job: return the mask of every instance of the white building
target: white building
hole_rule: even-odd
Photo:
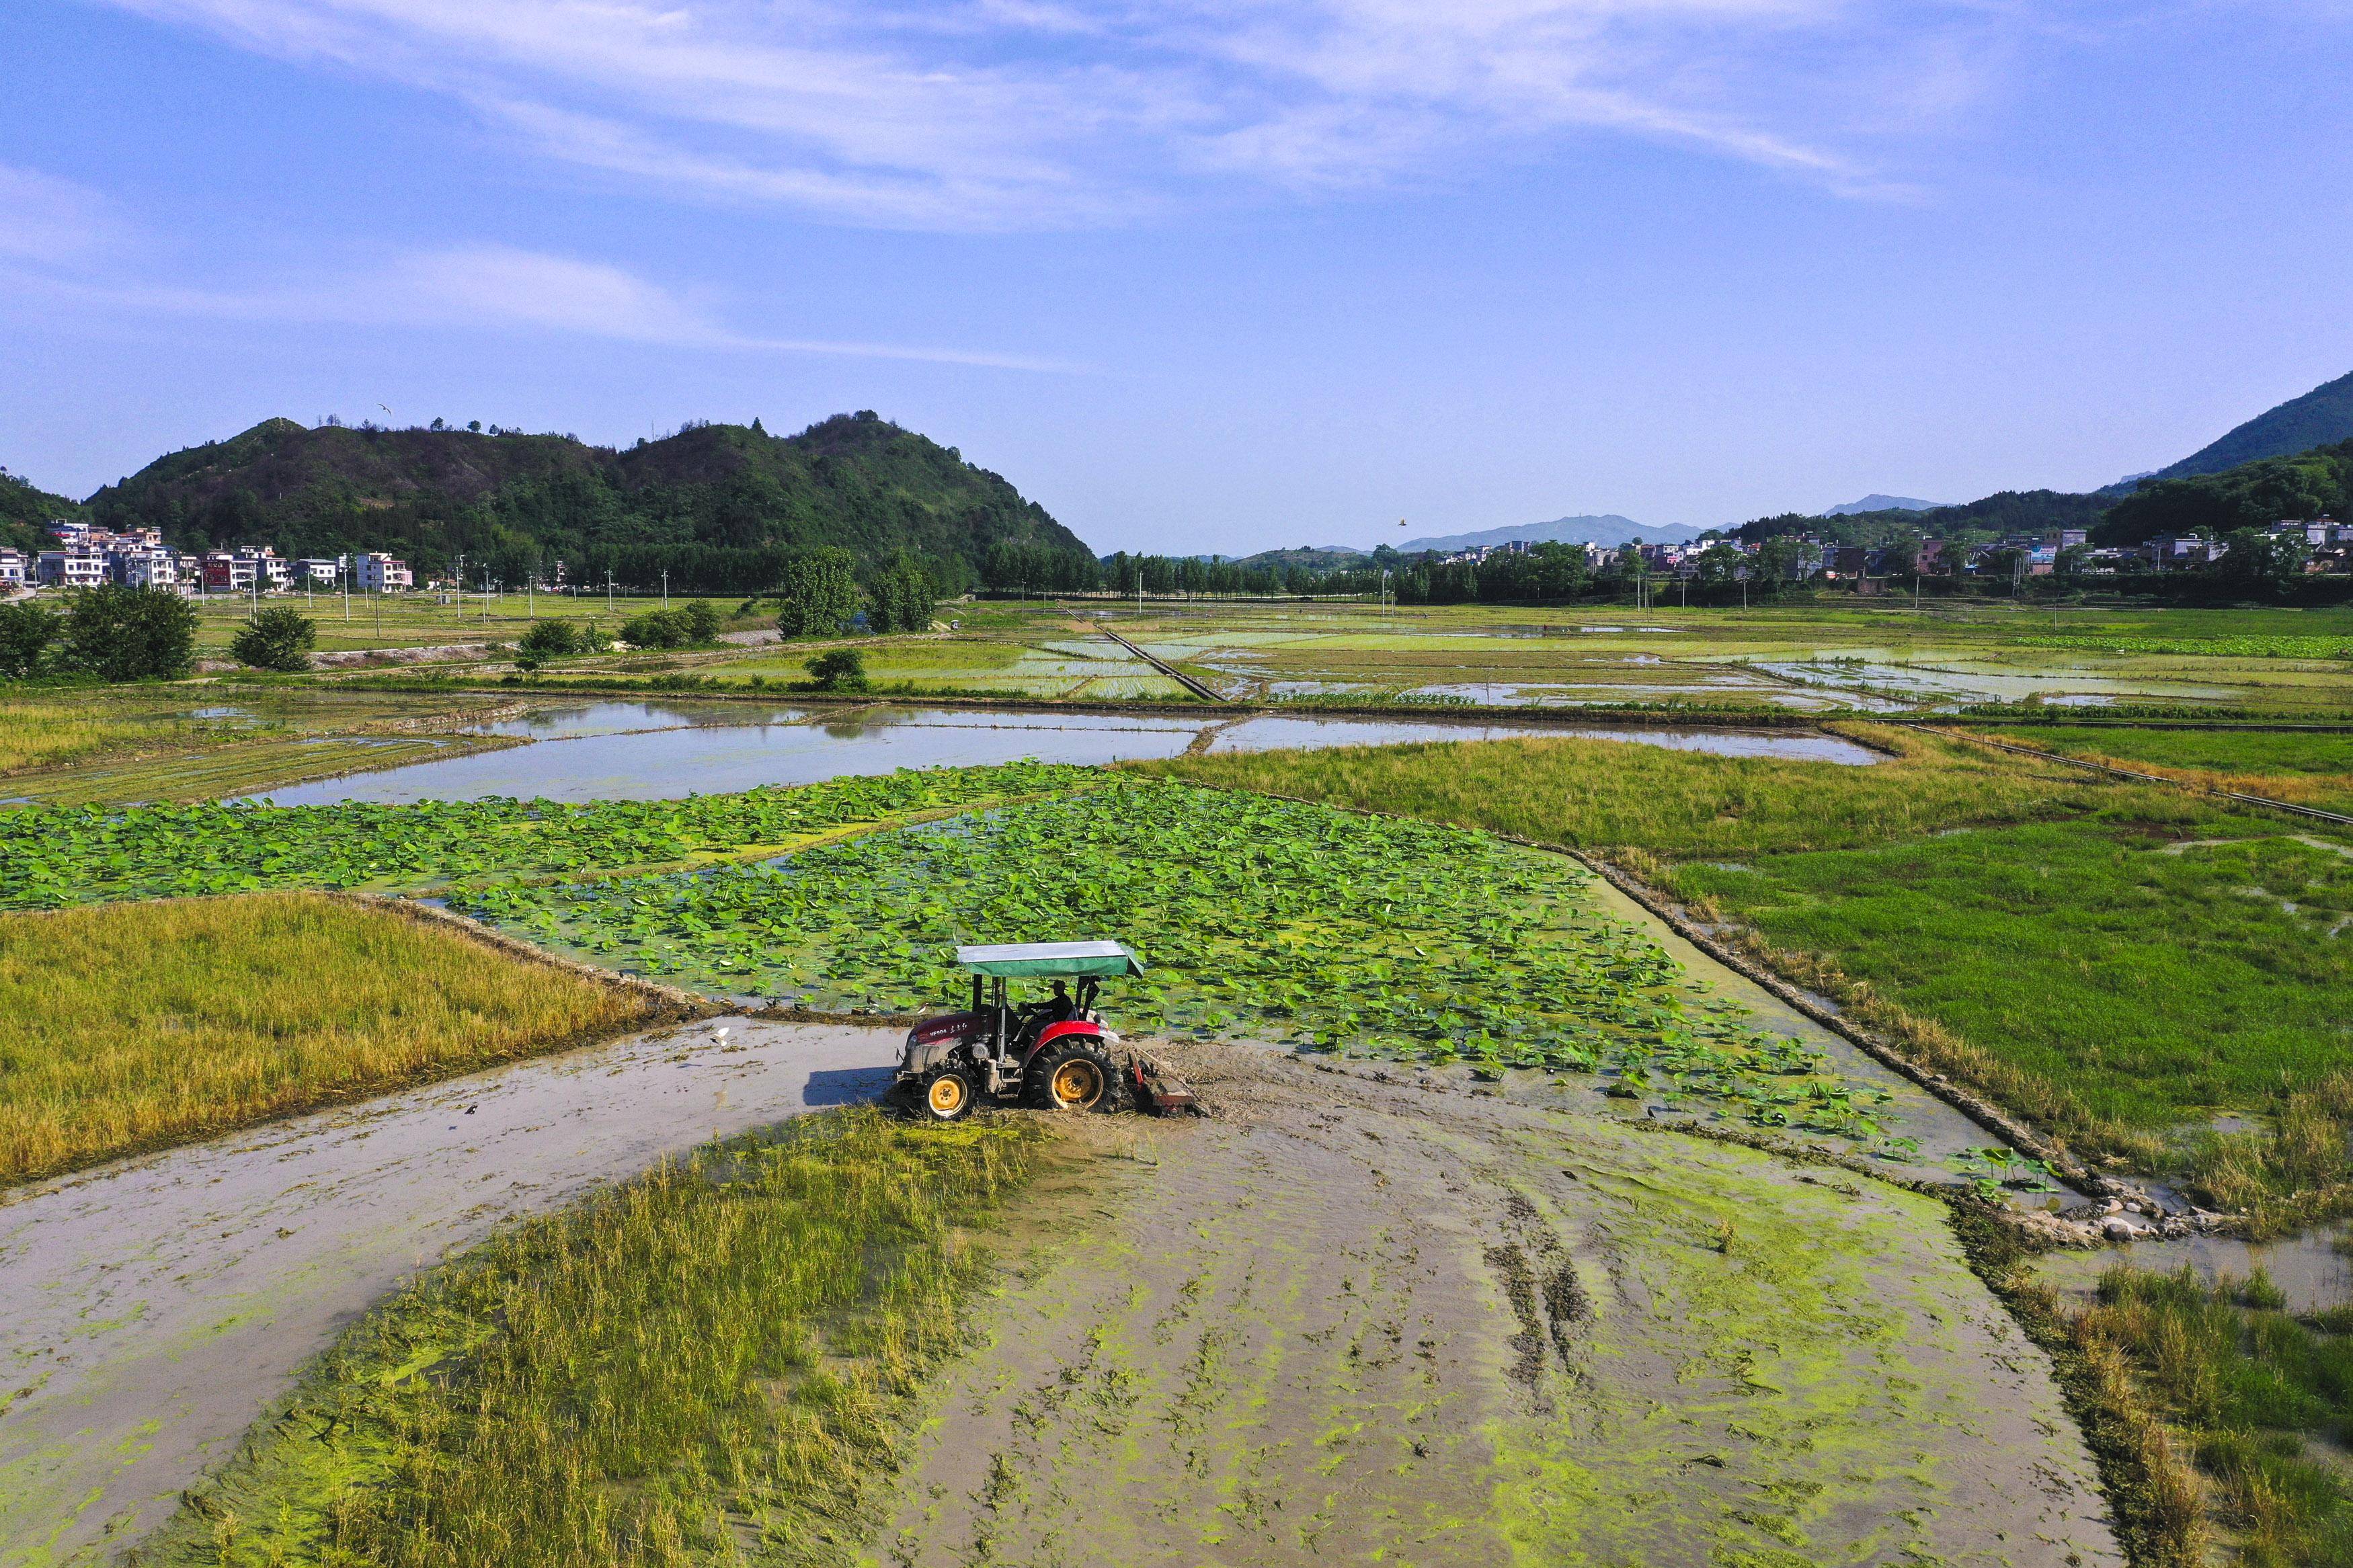
[[[109,577],[106,557],[95,551],[76,547],[41,552],[37,559],[37,574],[40,585],[58,587],[96,587],[105,584]]]
[[[384,552],[371,552],[355,557],[353,565],[353,586],[362,593],[382,593],[412,588],[414,582],[413,574],[406,562]]]
[[[0,548],[0,588],[12,588],[24,586],[28,581],[28,563],[23,553],[12,548]]]
[[[116,580],[127,586],[176,589],[180,583],[176,556],[170,550],[157,549],[113,553],[109,558],[114,569]]]
[[[330,587],[335,584],[344,567],[344,557],[331,558],[300,558],[290,563],[296,581],[316,587]]]

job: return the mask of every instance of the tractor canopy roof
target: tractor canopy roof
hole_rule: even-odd
[[[980,974],[997,977],[1103,977],[1143,974],[1143,965],[1130,951],[1117,942],[1099,941],[966,946],[956,948],[956,963]]]

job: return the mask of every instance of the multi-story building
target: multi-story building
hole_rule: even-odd
[[[11,589],[26,585],[28,579],[28,563],[23,553],[12,548],[0,548],[0,589]]]
[[[344,568],[344,557],[332,558],[300,558],[290,563],[295,582],[316,587],[332,586]]]
[[[214,551],[204,555],[202,583],[205,593],[252,593],[255,580],[253,561],[234,552]]]
[[[111,553],[108,558],[115,581],[128,586],[174,590],[181,584],[176,555],[168,549],[154,549]]]
[[[101,586],[110,576],[106,557],[98,552],[82,547],[41,552],[37,559],[37,574],[40,585],[69,588]]]
[[[413,574],[406,562],[384,552],[371,552],[354,557],[352,569],[353,587],[364,593],[380,593],[410,589],[414,584]]]

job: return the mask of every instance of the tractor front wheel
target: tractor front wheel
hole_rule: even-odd
[[[922,1080],[918,1103],[924,1120],[944,1122],[959,1120],[970,1112],[977,1098],[974,1078],[967,1069],[958,1067],[944,1067],[934,1070]]]
[[[1039,1051],[1025,1073],[1030,1103],[1038,1109],[1060,1110],[1116,1110],[1124,1103],[1124,1080],[1107,1055],[1090,1039],[1059,1041]]]

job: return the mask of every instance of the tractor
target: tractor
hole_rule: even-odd
[[[1143,974],[1140,961],[1118,942],[1098,941],[957,947],[956,961],[971,973],[970,1008],[922,1020],[907,1035],[894,1085],[923,1120],[958,1121],[979,1103],[1024,1104],[1041,1110],[1114,1111],[1139,1099],[1154,1110],[1174,1109],[1172,1095],[1190,1107],[1193,1097],[1145,1072],[1140,1054],[1123,1050],[1120,1036],[1105,1027],[1093,1006],[1103,979]],[[1008,980],[1051,981],[1051,994],[1018,1005],[1008,994]]]

